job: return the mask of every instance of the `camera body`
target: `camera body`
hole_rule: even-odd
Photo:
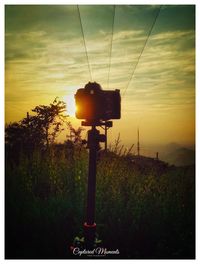
[[[121,100],[120,91],[116,89],[117,90],[102,90],[101,86],[98,83],[94,82],[93,83],[89,82],[90,83],[86,84],[84,88],[82,88],[78,89],[75,95],[75,101],[77,109],[76,112],[76,118],[81,119],[89,120],[91,121],[100,120],[107,121],[105,120],[116,119],[120,119],[121,117]]]

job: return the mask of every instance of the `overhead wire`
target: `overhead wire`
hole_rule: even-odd
[[[124,97],[127,90],[134,75],[137,67],[139,63],[141,57],[144,51],[150,36],[156,23],[158,17],[160,13],[162,6],[161,4],[160,7],[159,7],[154,19],[149,31],[146,39],[139,55],[136,63],[134,68],[133,69],[132,73],[129,79],[126,87],[122,96]]]
[[[81,16],[79,7],[77,4],[77,8],[80,22],[81,30],[84,44],[86,57],[87,61],[89,74],[90,76],[90,80],[92,80],[92,75],[89,61],[88,52],[87,50],[85,38],[83,28]]]
[[[113,8],[113,12],[112,27],[112,32],[110,46],[110,54],[109,58],[108,73],[108,77],[107,84],[109,90],[109,81],[111,64],[112,52],[113,38],[114,30],[115,14],[116,7],[114,4]]]

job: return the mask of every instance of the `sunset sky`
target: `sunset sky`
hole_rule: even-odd
[[[114,6],[108,5],[96,6],[86,5],[79,7],[90,67],[93,81],[100,83],[103,89],[120,89],[122,97],[122,116],[120,120],[113,122],[113,128],[109,132],[109,142],[114,141],[120,131],[122,142],[127,145],[135,143],[137,134],[137,128],[140,127],[141,141],[145,144],[166,144],[172,142],[184,144],[194,144],[195,138],[194,130],[195,112],[195,9],[193,5],[183,6],[162,6],[161,10],[152,31],[129,85],[128,83],[145,43],[148,34],[160,6],[116,5],[115,12],[111,59],[110,55],[112,35],[112,27]],[[69,111],[72,111],[71,101],[77,89],[83,87],[90,79],[87,61],[77,6],[57,5],[30,5],[24,6],[16,5],[11,6],[7,5],[5,9],[5,101],[6,122],[17,121],[21,119],[37,105],[42,104],[49,104],[57,96],[62,100],[67,100]],[[76,127],[81,121],[71,117],[72,122]],[[108,82],[109,62],[110,64],[109,87]]]

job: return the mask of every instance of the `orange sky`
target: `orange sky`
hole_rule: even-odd
[[[109,89],[120,89],[122,95],[126,91],[122,99],[122,118],[114,123],[113,127],[109,132],[109,142],[114,141],[119,132],[124,144],[129,145],[136,141],[138,126],[141,132],[141,139],[145,145],[153,143],[166,144],[170,142],[175,142],[183,144],[194,144],[195,138],[195,49],[194,6],[163,6],[136,68],[128,86],[128,82],[136,65],[152,24],[158,11],[159,6],[116,6],[115,11],[113,33],[112,37],[113,6],[107,6],[80,6],[80,12],[89,63],[92,75],[92,80],[100,83],[103,89],[108,89],[108,75],[109,71]],[[90,79],[87,61],[78,13],[76,6],[17,6],[7,6],[5,15],[6,27],[5,43],[6,47],[5,70],[5,122],[19,121],[38,104],[50,104],[56,96],[67,102],[69,111],[73,112],[73,96],[78,88],[83,87]],[[80,120],[71,119],[75,126],[80,125]]]

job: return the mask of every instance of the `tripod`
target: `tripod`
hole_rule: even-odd
[[[83,226],[84,228],[84,239],[78,240],[80,246],[80,242],[84,248],[89,249],[94,249],[98,242],[96,235],[95,211],[95,204],[96,182],[97,153],[100,149],[100,142],[106,142],[106,135],[102,134],[100,134],[99,130],[96,129],[96,126],[99,126],[112,127],[112,121],[82,121],[82,126],[91,126],[91,130],[88,131],[88,134],[87,147],[89,150],[89,168],[88,177],[87,196],[86,219]]]

